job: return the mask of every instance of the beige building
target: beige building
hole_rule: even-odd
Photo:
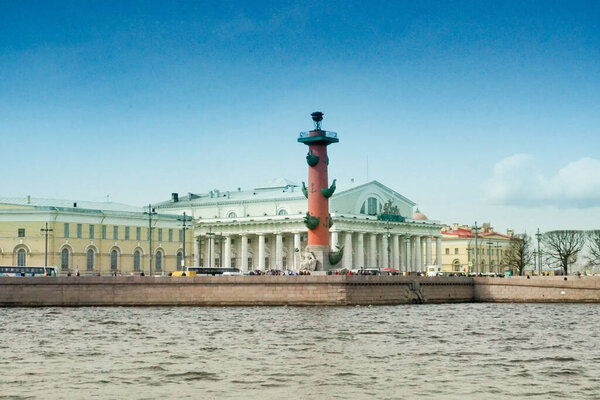
[[[446,225],[442,227],[442,272],[449,272],[476,273],[485,273],[494,272],[503,273],[505,267],[503,259],[507,247],[513,234],[513,230],[508,230],[506,235],[494,231],[489,223],[485,223],[481,226],[476,228],[472,226],[454,224],[451,226]]]
[[[82,274],[137,273],[149,273],[150,256],[149,215],[142,208],[111,202],[93,202],[28,198],[0,198],[0,265],[39,266],[56,266],[61,274],[78,271]],[[183,256],[183,217],[174,215],[153,214],[151,219],[152,233],[152,273],[169,273],[181,267]],[[192,263],[193,237],[188,231],[185,236],[186,246],[186,263]]]

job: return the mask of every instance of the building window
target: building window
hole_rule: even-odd
[[[77,231],[76,234],[77,234],[77,238],[82,238],[82,224],[77,224],[77,228],[76,226]]]
[[[284,209],[280,209],[278,213],[278,215],[288,215],[288,212]]]
[[[17,251],[17,266],[26,266],[26,256],[27,254],[25,249],[22,248]]]
[[[18,237],[25,237],[25,229],[23,228],[19,228],[18,231]]]
[[[445,248],[445,254],[448,255],[449,255],[449,248]]]
[[[64,236],[65,238],[69,238],[69,223],[64,223]]]
[[[102,228],[102,239],[106,239],[107,237],[107,229],[106,225],[103,225]]]
[[[134,271],[140,271],[141,269],[141,254],[139,250],[137,250],[134,252],[133,261],[133,267]]]
[[[168,241],[171,242],[173,241],[173,229],[169,229],[168,232]]]
[[[455,255],[458,255],[459,253],[459,249],[457,248],[453,249],[455,250]]]
[[[158,231],[158,241],[161,242],[162,242],[163,236],[162,234],[163,232],[162,228],[159,228]]]
[[[176,269],[178,270],[182,270],[183,253],[181,252],[177,252],[176,263]]]
[[[118,226],[113,226],[113,236],[114,240],[118,240],[118,235],[119,229],[118,231]]]
[[[129,240],[130,238],[130,227],[126,226],[128,227],[125,227],[125,240]]]
[[[179,242],[183,242],[183,231],[184,233],[183,229],[180,229],[178,233],[179,233]]]
[[[118,254],[117,250],[113,250],[111,251],[110,262],[110,266],[112,271],[116,271],[118,268]]]
[[[94,268],[94,252],[92,249],[88,249],[87,252],[87,258],[86,267],[88,271],[92,271]]]
[[[69,252],[67,248],[63,248],[61,252],[61,269],[64,270],[68,270],[69,268]]]
[[[227,214],[227,218],[236,218],[237,216],[236,212],[232,211]]]
[[[90,225],[89,228],[89,235],[90,239],[94,239],[95,232],[94,231],[94,225]]]
[[[155,268],[157,272],[160,271],[162,271],[162,262],[163,260],[161,251],[157,251],[156,254],[155,259],[156,257],[155,264]]]
[[[247,260],[248,269],[251,270],[253,269],[253,263],[252,265],[253,260],[250,256]]]
[[[139,241],[141,240],[141,229],[140,227],[136,227],[136,240]]]

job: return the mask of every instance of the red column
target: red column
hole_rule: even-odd
[[[312,230],[308,230],[308,245],[318,245],[329,246],[329,211],[328,200],[321,192],[321,188],[328,188],[327,144],[314,144],[309,146],[309,149],[314,155],[319,157],[318,163],[313,167],[309,166],[308,185],[308,209],[311,216],[320,217],[318,228]],[[311,136],[317,131],[311,132]]]

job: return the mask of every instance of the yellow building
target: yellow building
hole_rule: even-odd
[[[149,273],[151,261],[153,274],[169,273],[181,268],[184,251],[183,237],[185,236],[185,265],[192,265],[193,238],[189,231],[184,234],[183,217],[177,215],[155,214],[151,216],[141,208],[112,202],[95,202],[41,199],[28,197],[26,198],[0,198],[0,265],[39,266],[56,266],[60,274],[78,271],[82,274],[110,274]],[[151,252],[148,232],[150,220],[152,228]],[[186,225],[191,224],[191,218],[187,217]]]
[[[442,227],[442,272],[481,273],[488,273],[492,272],[503,273],[505,268],[503,259],[507,247],[513,234],[513,230],[508,230],[506,235],[495,232],[488,222],[477,228],[464,225],[453,224],[451,227],[447,225]]]

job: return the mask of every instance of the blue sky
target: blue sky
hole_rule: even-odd
[[[305,149],[295,141],[299,131],[311,129],[310,112],[321,109],[325,114],[324,128],[339,132],[341,142],[330,149],[330,176],[343,181],[368,179],[377,179],[416,202],[429,217],[447,223],[490,222],[500,230],[514,227],[517,231],[562,228],[600,228],[600,5],[596,2],[476,2],[335,2],[216,2],[0,1],[0,137],[2,146],[0,195],[102,200],[109,194],[111,200],[140,205],[169,198],[170,193],[255,186],[282,175],[297,182],[306,179]]]

